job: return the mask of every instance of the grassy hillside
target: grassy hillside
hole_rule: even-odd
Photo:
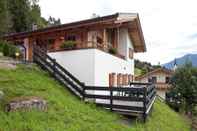
[[[164,104],[158,101],[155,103],[154,110],[151,117],[146,124],[140,123],[136,121],[129,126],[124,124],[119,120],[123,119],[118,115],[114,113],[109,112],[101,108],[97,108],[92,104],[86,104],[79,100],[73,96],[66,90],[55,81],[46,73],[42,71],[35,67],[34,68],[21,66],[14,70],[10,70],[0,69],[0,89],[5,93],[5,97],[4,101],[0,105],[0,131],[189,131],[189,124],[182,118],[176,113],[171,110]],[[48,111],[44,112],[36,111],[36,110],[28,112],[17,112],[5,113],[3,107],[9,100],[18,96],[40,96],[48,101]]]

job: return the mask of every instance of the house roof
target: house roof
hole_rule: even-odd
[[[172,75],[174,72],[171,70],[164,68],[159,68],[157,69],[156,69],[147,73],[146,74],[135,77],[135,80],[140,80],[153,74],[158,73],[164,73],[170,75]]]
[[[39,29],[33,31],[29,31],[17,33],[12,33],[4,36],[4,39],[10,40],[15,39],[21,39],[34,36],[37,36],[41,34],[56,32],[62,32],[60,31],[76,28],[93,25],[98,24],[110,24],[108,23],[118,24],[120,25],[124,23],[128,23],[128,25],[132,23],[132,27],[128,27],[129,29],[129,33],[133,43],[135,52],[144,52],[146,51],[146,47],[142,30],[139,18],[139,15],[136,13],[115,13],[115,14],[89,19],[75,22],[63,24],[61,25],[50,27]],[[134,29],[133,30],[133,25],[136,28]]]

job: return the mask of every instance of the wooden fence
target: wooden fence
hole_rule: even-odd
[[[130,114],[139,114],[143,116],[144,120],[146,120],[147,115],[148,115],[153,104],[155,99],[156,93],[155,86],[148,83],[130,83],[130,87],[107,87],[91,86],[87,86],[79,80],[63,67],[59,64],[57,63],[55,59],[54,59],[49,56],[37,46],[34,46],[33,51],[33,58],[34,62],[38,64],[42,68],[46,70],[58,81],[62,84],[63,84],[65,88],[69,89],[69,91],[79,98],[85,101],[94,101],[97,105],[105,107],[106,109],[110,109],[111,111],[115,111],[120,113],[129,115]]]
[[[192,128],[196,131],[197,129],[197,118],[196,117],[192,119]]]

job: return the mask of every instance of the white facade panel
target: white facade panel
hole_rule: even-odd
[[[92,49],[83,49],[81,50],[77,50],[65,51],[50,53],[48,53],[51,57],[56,59],[56,61],[60,64],[72,74],[82,82],[85,82],[86,85],[94,85],[94,71],[95,73],[94,64],[94,50]]]

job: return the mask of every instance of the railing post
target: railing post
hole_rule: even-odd
[[[147,87],[144,87],[144,93],[143,106],[144,110],[143,111],[143,121],[146,122],[146,116],[147,118],[146,114],[146,110],[147,98]]]
[[[85,87],[86,89],[85,83],[82,83],[82,89],[83,87],[82,94],[83,92],[82,96],[82,100],[85,101],[86,92],[84,91],[86,90]]]
[[[113,111],[113,106],[112,108],[113,104],[113,91],[111,86],[110,88],[110,111]]]
[[[53,65],[53,74],[55,77],[56,73],[56,59],[53,59],[52,63]]]

